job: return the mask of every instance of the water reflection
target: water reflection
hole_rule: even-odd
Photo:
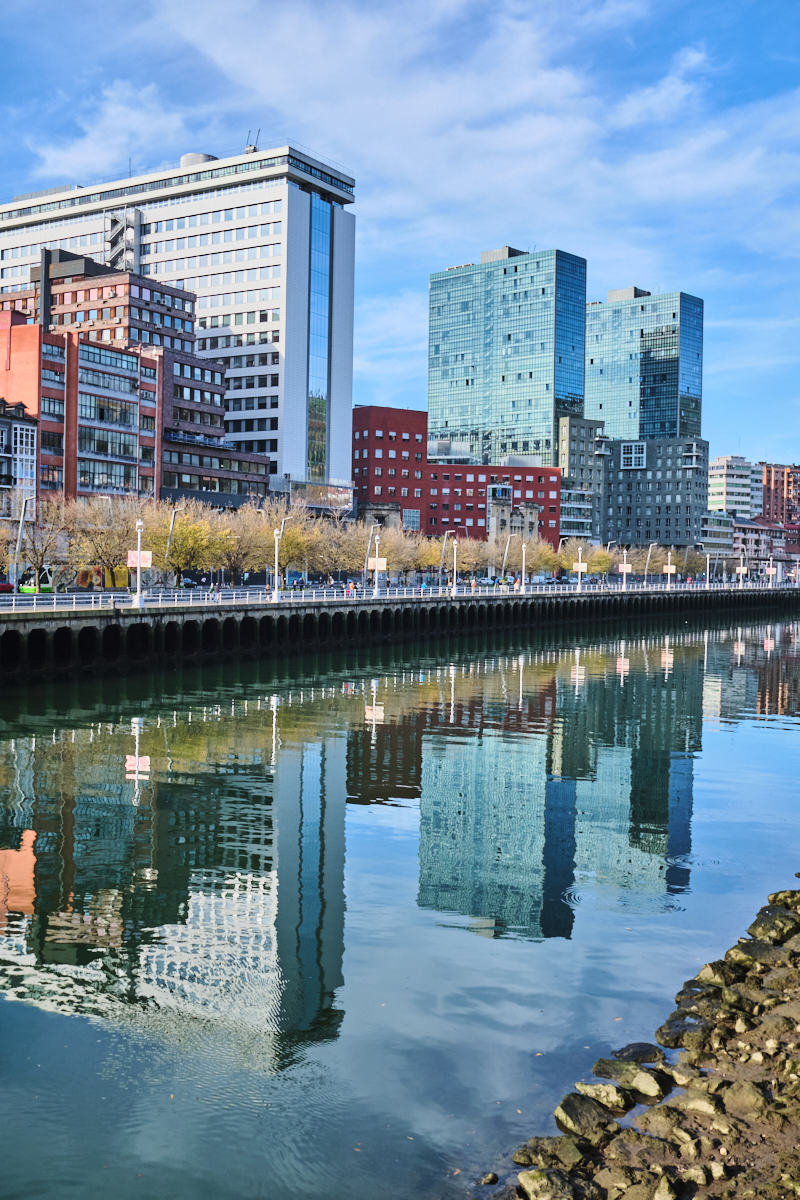
[[[452,659],[437,659],[427,647],[414,665],[391,651],[359,666],[358,658],[293,666],[294,679],[279,679],[284,668],[255,664],[171,680],[82,684],[66,708],[25,692],[3,702],[0,750],[0,982],[9,996],[61,1012],[86,1013],[175,1040],[211,1026],[238,1060],[274,1073],[297,1061],[304,1048],[339,1036],[345,938],[345,814],[347,804],[419,805],[419,905],[486,937],[571,938],[583,905],[668,909],[689,886],[694,756],[701,750],[703,721],[736,721],[742,713],[768,718],[796,712],[798,625],[782,624],[556,645],[554,640],[456,642]]]

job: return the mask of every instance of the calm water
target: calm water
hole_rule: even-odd
[[[631,626],[628,637],[455,641],[446,647],[203,669],[6,694],[0,701],[0,1108],[4,1197],[353,1198],[461,1197],[479,1170],[509,1167],[508,1154],[522,1138],[553,1129],[551,1109],[601,1054],[632,1039],[650,1039],[682,981],[735,940],[770,890],[789,885],[800,866],[797,801],[800,755],[797,714],[799,625],[787,621],[750,627]]]

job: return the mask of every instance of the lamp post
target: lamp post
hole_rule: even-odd
[[[652,549],[659,543],[651,543],[649,546],[646,562],[644,576],[644,581],[645,589],[647,586],[647,578],[649,563],[652,551]]]
[[[618,569],[623,574],[622,590],[627,591],[627,578],[632,568],[627,563],[627,548],[623,548],[623,563],[618,565]]]
[[[34,500],[33,496],[24,496],[20,517],[15,548],[14,560],[13,583],[15,590],[18,590],[19,559],[24,526],[24,521],[28,503]]]
[[[137,543],[137,586],[136,595],[134,601],[134,607],[141,608],[142,604],[141,579],[141,548],[142,534],[144,523],[142,519],[137,519],[136,523]]]
[[[272,600],[276,603],[280,601],[279,548],[279,543],[282,538],[286,522],[294,515],[296,515],[291,513],[282,519],[280,529],[274,529],[274,583]]]
[[[522,547],[522,569],[521,592],[524,595],[526,591],[526,561],[527,543],[523,542]]]
[[[706,590],[710,590],[710,555],[708,552],[706,555]]]
[[[453,544],[453,579],[451,595],[456,598],[457,592],[457,539],[454,535]]]
[[[368,545],[362,575],[362,588],[365,592],[366,586],[366,579],[368,568],[368,563],[372,541],[373,531],[379,527],[378,523],[372,523],[369,533]]]
[[[451,532],[450,530],[446,530],[444,536],[440,558],[439,577],[439,588],[441,591],[442,585],[442,581],[444,561],[446,549],[447,539]]]
[[[373,597],[378,599],[379,593],[379,553],[380,539],[379,535],[376,535],[375,540],[375,561],[374,584]]]

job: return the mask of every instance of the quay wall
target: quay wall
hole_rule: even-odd
[[[448,637],[497,630],[625,621],[631,619],[742,613],[743,619],[771,609],[800,609],[800,589],[742,589],[734,588],[705,591],[648,591],[485,596],[416,596],[326,600],[304,599],[274,604],[239,601],[154,607],[0,612],[0,680],[9,683],[130,668],[240,656],[267,656]]]

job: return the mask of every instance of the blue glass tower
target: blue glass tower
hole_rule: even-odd
[[[430,440],[451,443],[451,452],[476,463],[496,462],[505,455],[540,454],[544,465],[556,465],[559,416],[583,414],[586,260],[558,250],[525,253],[506,247],[481,254],[481,264],[469,264],[430,275],[428,406]]]
[[[636,287],[609,291],[607,304],[595,302],[586,305],[586,418],[605,422],[605,434],[615,439],[650,440],[669,438],[700,438],[701,432],[703,328],[703,300],[681,292],[653,295]]]

